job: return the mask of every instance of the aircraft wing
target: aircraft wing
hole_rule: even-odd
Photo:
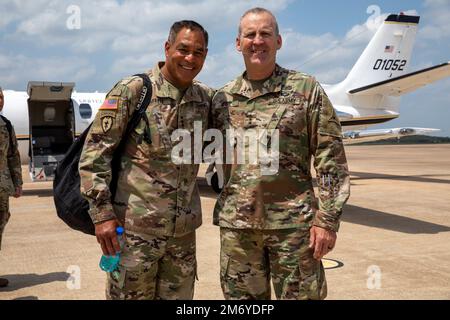
[[[376,83],[349,91],[350,94],[357,95],[371,95],[378,94],[392,96],[399,96],[408,93],[426,85],[446,77],[450,77],[450,62],[449,62],[438,65],[411,73],[387,80]]]
[[[440,131],[439,129],[425,128],[404,127],[404,128],[383,129],[363,130],[351,131],[347,131],[343,132],[344,144],[352,144],[370,141],[375,141],[387,139],[392,138],[398,138],[406,136],[410,136],[430,133]]]

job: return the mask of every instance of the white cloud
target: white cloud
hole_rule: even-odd
[[[313,74],[321,83],[333,84],[343,80],[364,50],[367,45],[387,17],[389,13],[374,12],[365,23],[355,25],[346,32],[344,37],[338,37],[332,33],[328,33],[313,36],[295,32],[292,30],[282,30],[284,44],[282,49],[279,54],[279,58],[280,62],[290,68]],[[409,15],[418,15],[416,10],[408,10],[403,13]]]
[[[17,67],[10,63],[3,73],[8,75],[13,68],[18,77],[2,77],[4,85],[14,86],[27,81],[32,77],[36,79],[59,78],[69,78],[73,81],[92,76],[92,70],[96,70],[93,63],[103,55],[109,56],[111,61],[109,69],[101,71],[97,78],[102,80],[120,76],[142,71],[152,67],[155,62],[164,58],[163,44],[167,37],[170,26],[174,21],[182,19],[192,19],[201,23],[208,31],[213,38],[215,34],[237,30],[238,21],[243,12],[251,7],[262,6],[276,13],[285,9],[292,0],[235,0],[231,6],[229,0],[198,0],[186,2],[181,0],[151,1],[126,0],[121,2],[113,0],[101,0],[93,2],[87,0],[71,1],[40,0],[34,1],[15,0],[7,5],[9,20],[3,20],[2,24],[14,27],[13,32],[2,36],[3,40],[18,47],[25,46],[35,48],[36,52],[55,50],[55,55],[64,56],[76,56],[87,57],[81,66],[80,59],[66,59],[58,65],[66,65],[54,72],[55,59],[34,57],[33,50],[28,54],[22,54],[20,64],[28,64],[33,72],[17,73]],[[229,45],[224,51],[211,49],[199,79],[218,87],[243,71],[243,62],[233,45]],[[69,30],[66,25],[67,19],[73,16],[73,12],[68,13],[67,8],[73,4],[80,9],[80,29]],[[7,59],[19,60],[11,54]],[[44,71],[46,62],[48,71]]]
[[[188,18],[196,20],[203,24],[211,35],[217,34],[231,28],[236,28],[239,18],[246,9],[261,5],[275,12],[283,10],[292,1],[252,1],[246,0],[234,1],[231,7],[228,0],[218,0],[213,2],[205,0],[192,1],[186,4],[181,1],[163,1],[143,2],[135,0],[125,1],[121,4],[112,0],[104,0],[93,2],[85,0],[76,2],[81,11],[81,30],[68,30],[64,25],[69,16],[66,12],[67,7],[74,1],[41,1],[38,6],[34,6],[32,10],[25,10],[15,33],[9,39],[19,42],[31,41],[37,46],[66,48],[70,54],[76,53],[82,56],[89,54],[111,54],[114,60],[109,70],[103,71],[102,78],[109,78],[149,69],[155,61],[163,59],[163,45],[172,22],[179,19]],[[314,36],[298,33],[290,29],[282,30],[284,45],[279,54],[279,63],[289,68],[312,72],[320,81],[331,83],[342,80],[375,32],[375,26],[385,19],[385,14],[378,18],[370,17],[365,24],[353,26],[342,39],[330,33]],[[218,87],[240,74],[244,68],[241,56],[237,53],[232,42],[223,50],[211,50],[199,79]],[[22,1],[17,1],[13,14],[29,6]],[[93,71],[93,66],[83,66]],[[79,74],[90,74],[86,71]],[[74,76],[72,71],[68,76]]]
[[[18,22],[18,26],[14,32],[8,39],[30,40],[52,46],[66,45],[77,51],[94,52],[104,49],[109,49],[123,51],[123,47],[118,39],[130,41],[131,45],[128,49],[135,53],[143,49],[139,45],[146,39],[160,40],[167,37],[169,27],[174,21],[182,19],[193,19],[204,25],[208,31],[222,30],[236,26],[242,12],[254,6],[261,5],[276,12],[284,9],[293,0],[271,0],[267,1],[255,0],[235,0],[231,6],[228,0],[219,0],[215,1],[201,0],[186,2],[181,0],[173,1],[149,1],[127,0],[120,3],[113,0],[101,0],[93,2],[88,0],[72,1],[39,0],[41,1],[15,1],[7,6],[8,10],[7,19],[2,19],[1,26],[5,26],[14,22]],[[65,23],[73,15],[66,12],[67,8],[72,5],[79,6],[81,26],[80,30],[68,30]]]
[[[6,87],[18,87],[24,89],[29,81],[35,80],[56,81],[84,81],[96,74],[96,68],[90,64],[86,59],[82,59],[71,57],[60,57],[32,58],[22,54],[18,55],[4,54],[0,53],[0,82]]]
[[[167,32],[153,32],[151,33],[143,34],[142,36],[138,37],[130,35],[124,35],[116,36],[111,44],[111,48],[115,51],[123,53],[132,52],[145,52],[149,51],[154,52],[158,52],[160,53],[164,51],[163,47],[168,35]]]
[[[321,83],[335,83],[344,79],[350,68],[355,62],[358,56],[362,51],[370,38],[365,41],[356,41],[346,36],[341,39],[331,33],[327,33],[317,36],[306,35],[289,30],[282,31],[283,39],[283,46],[279,53],[279,63],[291,69],[299,70],[308,73],[312,73]]]
[[[424,5],[427,10],[424,15],[424,18],[429,21],[427,25],[418,32],[420,36],[425,39],[437,40],[441,40],[446,38],[450,38],[450,4],[448,0],[426,0]]]
[[[31,1],[23,0],[16,0],[12,1],[8,0],[0,0],[0,6],[2,10],[2,13],[0,21],[0,29],[8,25],[13,22],[22,20],[25,18],[29,18],[41,8],[45,7],[45,5],[50,1],[46,0],[35,0]]]
[[[143,72],[154,67],[149,63],[155,63],[161,59],[161,55],[152,54],[146,53],[148,54],[136,55],[131,56],[129,55],[117,59],[111,69],[109,70],[108,75],[111,73],[115,75],[119,75],[122,76],[138,72]]]
[[[64,20],[61,19],[61,17],[55,9],[48,9],[38,15],[20,23],[16,32],[25,34],[29,36],[33,36],[43,34],[47,34],[51,33],[58,24],[63,25]]]
[[[218,54],[209,54],[202,71],[199,76],[199,80],[215,88],[220,88],[226,83],[232,80],[241,74],[244,70],[244,63],[241,54],[236,49],[234,44],[228,44],[222,53]]]

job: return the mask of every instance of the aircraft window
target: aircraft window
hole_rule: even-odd
[[[79,109],[80,115],[82,119],[90,119],[92,116],[92,109],[90,105],[90,104],[83,103],[79,105]]]
[[[62,91],[64,87],[62,86],[51,86],[50,89],[51,92],[60,92]]]
[[[56,112],[55,107],[46,107],[44,110],[44,121],[47,122],[53,122],[55,119]]]

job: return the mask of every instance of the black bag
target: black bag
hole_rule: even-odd
[[[91,235],[95,235],[95,228],[89,214],[89,202],[81,195],[80,186],[80,178],[78,169],[81,153],[88,133],[92,124],[74,141],[62,160],[57,166],[53,183],[54,201],[58,217],[64,221],[71,228]],[[114,153],[111,165],[112,173],[112,179],[109,187],[112,195],[113,200],[116,191],[118,178],[118,173],[120,169],[120,159],[122,154],[128,137],[143,117],[151,99],[152,93],[152,87],[148,75],[144,74],[136,74],[143,79],[144,84],[142,89],[140,98],[132,117],[128,124],[122,139]]]

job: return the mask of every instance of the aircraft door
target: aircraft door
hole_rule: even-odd
[[[42,181],[53,180],[54,176],[54,172],[59,161],[61,161],[74,139],[75,135],[75,120],[72,100],[71,97],[74,86],[74,83],[49,82],[28,82],[28,89],[29,130],[30,138],[30,161],[29,168],[32,181]]]

